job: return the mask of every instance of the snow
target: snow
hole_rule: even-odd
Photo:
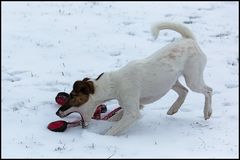
[[[2,158],[92,158],[188,158],[204,157],[209,158],[239,158],[239,104],[239,69],[239,50],[238,46],[239,38],[238,30],[239,26],[238,2],[133,2],[43,2],[2,2],[2,87],[1,107],[2,115]],[[102,134],[114,122],[110,122],[93,120],[86,130],[80,127],[70,128],[62,133],[51,132],[47,128],[48,123],[61,119],[55,113],[59,107],[54,99],[58,92],[63,91],[70,92],[74,81],[88,77],[95,78],[103,72],[117,70],[132,60],[146,57],[177,38],[181,38],[179,34],[172,31],[163,31],[157,40],[153,42],[150,32],[151,24],[161,21],[178,22],[184,24],[192,30],[201,48],[207,56],[208,60],[204,75],[206,83],[213,88],[213,114],[210,120],[204,121],[203,112],[204,96],[190,91],[180,111],[172,116],[165,114],[178,96],[172,91],[158,101],[147,106],[141,111],[142,117],[128,130],[118,136],[106,136]],[[117,101],[111,101],[107,103],[109,111],[118,106]],[[64,120],[70,120],[76,118],[79,114],[72,114]],[[179,80],[184,83],[183,77]]]

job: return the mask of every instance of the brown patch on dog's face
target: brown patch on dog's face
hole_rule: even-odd
[[[90,78],[85,78],[81,81],[82,80],[76,81],[73,85],[73,89],[70,93],[70,99],[62,106],[79,106],[87,102],[90,94],[94,94],[94,86],[92,81],[88,81],[89,79]]]
[[[71,93],[75,95],[76,94],[80,93],[87,94],[94,94],[94,88],[93,83],[92,81],[88,81],[89,79],[87,78],[85,78],[81,81],[76,81],[73,85],[73,91]]]
[[[81,92],[79,93],[71,92],[71,97],[69,101],[67,102],[69,106],[79,106],[87,102],[89,98],[89,95],[81,93]]]
[[[87,102],[89,99],[90,94],[94,94],[94,85],[92,81],[88,81],[89,79],[90,78],[85,78],[81,81],[82,80],[76,81],[73,85],[73,90],[71,91],[69,100],[63,105],[60,107],[56,114],[60,116],[60,117],[64,117],[75,111],[76,110],[72,107],[79,107]]]
[[[89,98],[90,93],[91,94],[94,94],[94,86],[92,81],[87,81],[90,79],[86,78],[85,78],[81,81],[76,81],[73,86],[73,89],[70,94],[70,99],[67,103],[69,104],[67,105],[74,106],[79,106],[87,102]]]

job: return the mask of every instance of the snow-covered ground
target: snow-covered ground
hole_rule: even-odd
[[[179,2],[89,2],[54,3],[48,2],[41,3],[13,2],[2,2],[2,64],[1,69],[2,77],[1,81],[2,85],[1,109],[2,117],[2,158],[18,157],[27,158],[55,157],[60,158],[64,157],[79,158],[89,157],[108,158],[127,157],[131,158],[197,157],[204,157],[217,158],[230,157],[235,158],[239,156],[239,145],[238,141],[239,129],[239,91],[239,61],[238,2],[197,2],[193,3]],[[62,133],[51,132],[46,128],[49,122],[61,119],[55,115],[58,107],[54,99],[57,93],[61,91],[71,92],[73,82],[84,77],[97,77],[100,73],[120,68],[132,60],[146,57],[176,38],[181,38],[179,34],[172,31],[163,31],[157,40],[153,42],[150,32],[150,26],[154,23],[161,21],[178,22],[184,24],[191,29],[197,39],[200,46],[209,59],[204,72],[205,82],[214,89],[213,96],[213,114],[210,120],[204,121],[203,114],[204,96],[190,91],[185,102],[179,112],[172,116],[166,115],[167,111],[177,97],[176,93],[171,91],[160,100],[145,107],[141,112],[142,118],[126,132],[118,136],[105,136],[100,134],[110,126],[110,122],[93,120],[86,130],[79,127],[71,128]],[[109,111],[118,105],[116,101],[107,102]],[[72,114],[64,120],[74,119],[79,114]]]

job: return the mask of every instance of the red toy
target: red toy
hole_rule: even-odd
[[[65,102],[66,104],[66,102],[70,97],[70,95],[64,92],[59,92],[55,98],[55,100],[59,105],[63,105]]]
[[[52,131],[58,132],[62,132],[66,130],[69,125],[73,123],[71,123],[61,120],[58,121],[56,121],[49,124],[47,128]]]
[[[72,122],[68,122],[61,120],[50,123],[47,128],[52,131],[59,132],[63,132],[69,127],[74,127],[80,125],[82,125],[82,129],[83,128],[87,127],[84,124],[83,117],[82,120],[79,121],[79,120]],[[105,117],[101,118],[101,113],[105,113],[107,110],[107,109],[106,105],[102,104],[97,107],[95,112],[92,118],[92,119],[101,120],[107,120],[112,117],[115,113],[121,109],[121,107],[119,107],[115,109],[106,115]],[[55,98],[55,100],[59,105],[63,105],[70,97],[70,95],[64,92],[59,92]],[[81,113],[80,115],[82,116]]]

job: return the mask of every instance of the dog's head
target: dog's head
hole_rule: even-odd
[[[90,100],[89,100],[91,95],[93,95],[95,90],[93,81],[90,81],[89,78],[84,78],[83,80],[79,80],[74,83],[73,85],[73,89],[70,94],[70,97],[66,103],[60,107],[58,111],[56,113],[58,116],[62,118],[65,117],[74,112],[77,112],[81,114],[84,119],[85,120],[90,121],[92,112],[94,112],[94,109],[92,109],[94,104],[91,104]],[[93,110],[93,111],[90,111],[90,109]]]

